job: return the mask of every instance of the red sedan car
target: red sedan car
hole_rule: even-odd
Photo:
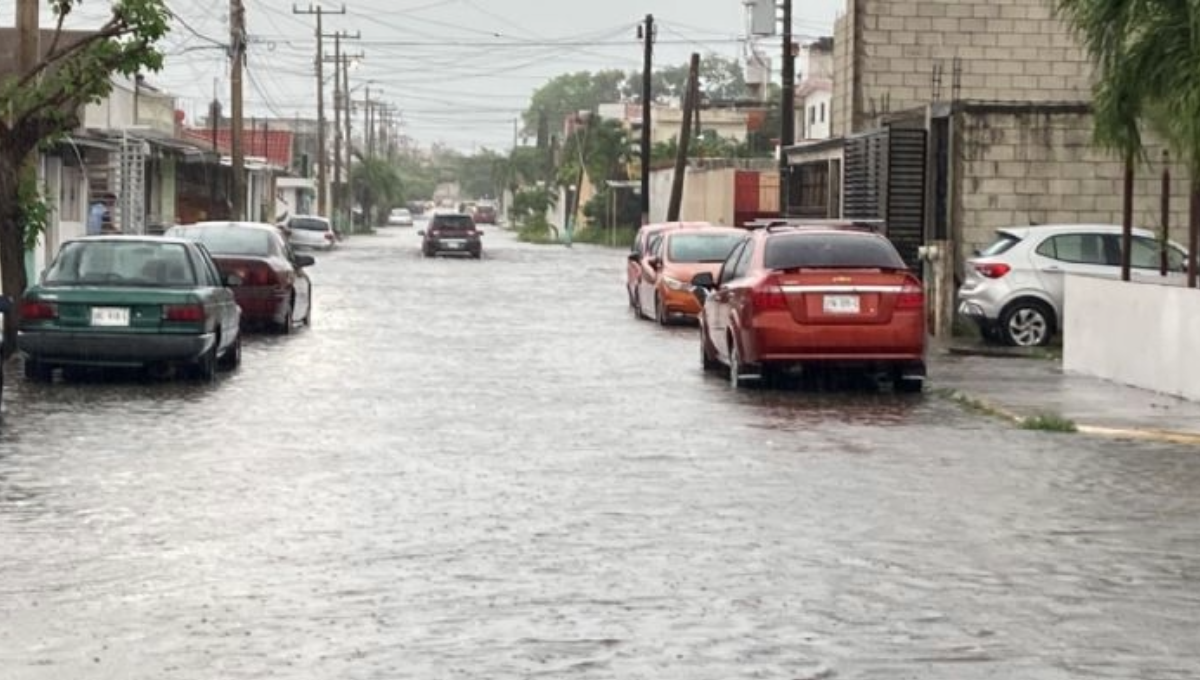
[[[297,323],[310,324],[312,308],[311,282],[304,269],[316,262],[312,256],[295,253],[276,226],[249,222],[204,222],[191,225],[171,227],[165,235],[198,241],[207,248],[223,276],[236,275],[242,282],[233,288],[236,300],[242,311],[242,321],[250,325],[267,325],[284,334],[292,332]]]
[[[866,230],[840,227],[783,227],[756,229],[734,248],[716,276],[701,272],[691,281],[703,306],[700,318],[701,359],[705,369],[714,370],[727,365],[730,382],[734,387],[775,374],[833,369],[865,370],[888,377],[898,392],[920,392],[925,379],[925,298],[922,284],[910,271],[894,247],[884,236]]]

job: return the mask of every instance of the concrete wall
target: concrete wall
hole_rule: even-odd
[[[1195,342],[1200,336],[1200,290],[1179,287],[1126,283],[1110,280],[1071,276],[1066,279],[1065,298],[1069,311],[1064,321],[1064,370],[1098,377],[1124,384],[1200,401],[1200,361],[1196,360]]]
[[[847,0],[847,11],[835,30],[835,49],[842,57],[835,83],[836,132],[862,131],[872,117],[925,105],[934,99],[953,99],[954,60],[958,57],[961,68],[959,99],[1048,102],[1089,100],[1092,66],[1068,29],[1054,17],[1050,0],[1007,0],[998,3],[979,0]],[[941,94],[935,93],[934,66],[943,68]],[[853,78],[844,71],[857,58],[859,68]],[[852,119],[855,110],[863,115],[857,122]],[[850,110],[856,97],[859,108]]]
[[[960,241],[964,255],[991,241],[995,228],[1036,223],[1080,222],[1118,224],[1121,220],[1123,164],[1117,157],[1091,144],[1092,118],[1079,107],[987,109],[959,113],[955,120],[956,176],[956,205],[953,223],[960,226]],[[1161,145],[1148,148],[1149,165],[1138,167],[1135,189],[1135,224],[1155,230],[1161,226],[1160,189],[1163,166]],[[1172,163],[1171,238],[1186,244],[1187,204],[1187,169]]]
[[[680,212],[680,221],[707,221],[714,224],[733,225],[735,201],[735,168],[699,169],[690,167],[686,173]],[[651,222],[666,222],[674,169],[654,171],[651,177]]]

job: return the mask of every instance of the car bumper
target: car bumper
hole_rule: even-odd
[[[469,240],[463,239],[459,240],[451,239],[430,241],[427,247],[431,250],[438,252],[459,252],[476,254],[481,252],[481,242],[477,240]]]
[[[168,361],[194,361],[211,349],[216,339],[215,333],[191,334],[151,334],[54,331],[30,331],[19,331],[17,343],[22,352],[49,364],[115,366],[138,366],[150,363]]]
[[[244,286],[235,288],[235,299],[241,309],[243,322],[281,322],[285,319],[288,306],[290,302],[290,295],[289,290],[282,288],[249,287]]]
[[[669,316],[683,316],[693,318],[697,317],[702,309],[699,302],[691,290],[677,290],[669,288],[661,289],[663,302]]]
[[[888,365],[919,363],[923,364],[926,352],[924,323],[921,313],[902,316],[896,315],[890,323],[847,327],[823,325],[799,325],[788,319],[760,324],[754,328],[745,354],[748,361],[755,363],[797,363],[816,362],[833,364]]]

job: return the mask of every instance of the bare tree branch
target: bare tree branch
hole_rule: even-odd
[[[79,52],[96,43],[130,34],[133,30],[125,21],[114,15],[109,21],[96,32],[89,34],[81,40],[64,46],[61,50],[48,54],[28,73],[23,75],[18,83],[18,87],[23,88],[31,83],[42,73],[55,64]]]

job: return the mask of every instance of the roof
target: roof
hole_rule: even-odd
[[[260,229],[278,233],[277,227],[271,224],[258,222],[223,220],[214,220],[210,221],[199,222],[186,225],[177,225],[182,228],[194,228],[198,227],[202,228],[217,227],[234,227],[252,229]]]
[[[1092,224],[1080,223],[1076,224],[1017,225],[996,228],[996,231],[1012,234],[1022,238],[1035,234],[1050,234],[1087,232],[1107,234],[1121,234],[1123,229],[1121,225],[1107,224]],[[1141,235],[1153,236],[1153,232],[1149,230],[1135,227],[1132,232]]]
[[[242,135],[243,154],[252,157],[263,157],[270,164],[286,168],[291,167],[293,160],[293,132],[285,130],[245,128]],[[184,138],[211,149],[213,145],[214,131],[209,129],[185,128],[181,131]],[[222,128],[215,131],[217,150],[226,155],[231,155],[231,129]]]

